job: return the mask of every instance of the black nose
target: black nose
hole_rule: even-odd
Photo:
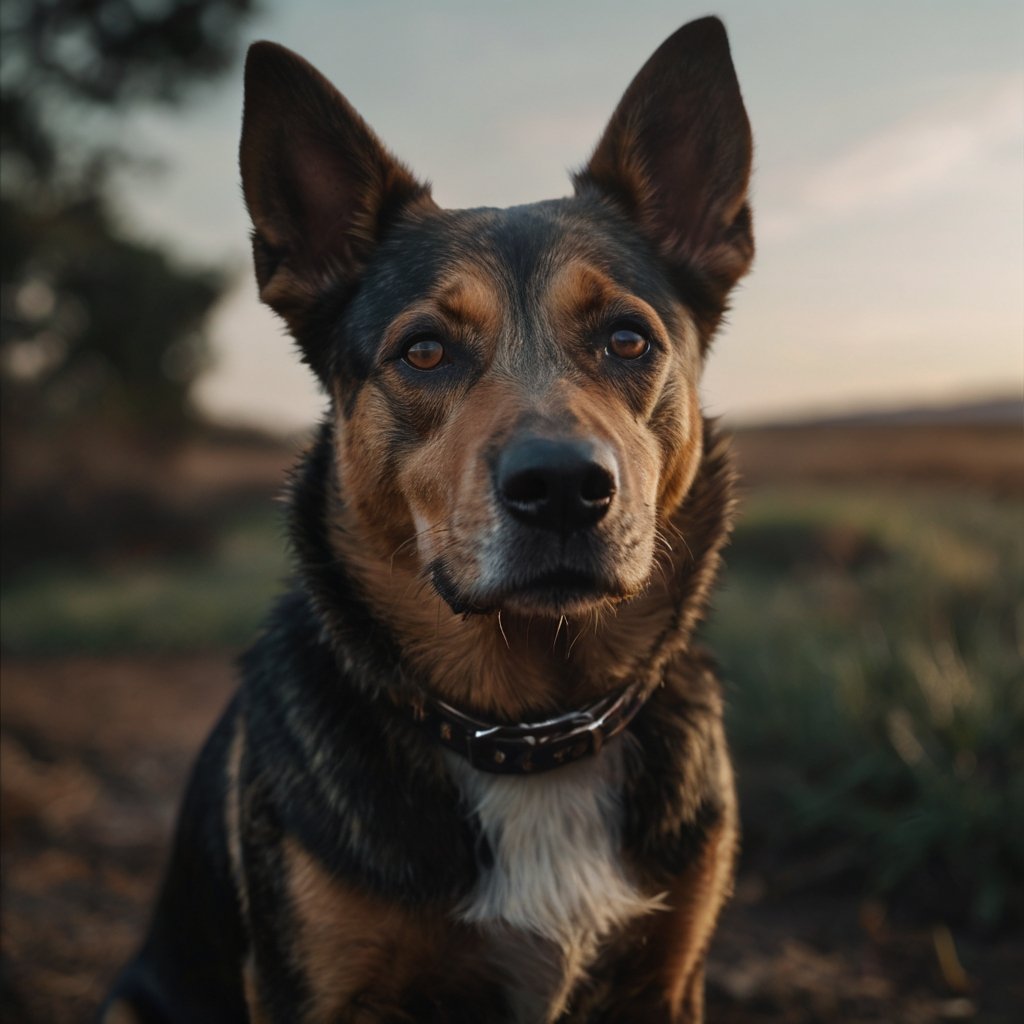
[[[602,443],[579,439],[526,438],[511,442],[500,454],[496,467],[496,486],[499,500],[514,517],[528,525],[565,534],[591,527],[607,513],[617,489],[617,468],[613,453]]]

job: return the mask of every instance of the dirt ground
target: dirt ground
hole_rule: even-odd
[[[228,654],[166,658],[75,658],[5,661],[2,693],[3,1019],[11,1023],[67,1024],[88,1019],[114,973],[140,939],[167,846],[177,799],[194,753],[234,687]],[[849,897],[769,899],[764,878],[748,865],[715,940],[709,971],[709,1019],[726,1024],[749,1022],[885,1021],[912,1024],[949,1020],[1011,1021],[1024,1000],[1019,964],[1024,962],[1024,941],[967,944],[943,931],[889,925],[882,909]]]

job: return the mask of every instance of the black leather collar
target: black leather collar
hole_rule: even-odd
[[[442,745],[464,757],[476,769],[499,774],[539,774],[598,753],[604,744],[624,730],[646,701],[652,691],[638,682],[573,711],[539,721],[514,724],[505,724],[479,719],[436,699],[425,698],[410,705],[413,720]]]

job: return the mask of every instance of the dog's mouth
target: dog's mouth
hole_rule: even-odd
[[[557,616],[578,613],[628,597],[621,585],[597,572],[570,566],[559,567],[532,574],[519,574],[499,588],[494,588],[485,594],[468,595],[461,592],[447,567],[441,563],[435,563],[431,568],[431,580],[436,591],[456,614],[488,614],[507,609],[518,613]]]
[[[504,605],[521,612],[560,615],[583,611],[621,595],[618,587],[592,573],[566,567],[545,572],[525,580],[505,594]]]

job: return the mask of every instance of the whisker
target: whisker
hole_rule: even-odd
[[[663,547],[665,551],[665,556],[674,574],[675,571],[674,559],[673,557],[674,551],[660,530],[655,529],[654,534],[656,542]]]
[[[665,568],[660,559],[655,559],[655,565],[663,583],[667,588],[669,585],[669,577],[666,572]]]
[[[686,539],[680,531],[679,537],[683,544],[690,558],[691,562],[696,562],[695,556]]]
[[[559,616],[559,620],[557,625],[556,630],[552,643],[552,651],[554,649],[561,631],[562,627],[566,622],[564,614]]]
[[[655,532],[656,536],[661,533],[661,528],[673,535],[682,545],[686,550],[690,557],[691,561],[695,561],[692,550],[689,545],[685,535],[680,527],[673,521],[673,520],[667,519],[661,522],[660,527],[656,527]]]
[[[681,528],[671,519],[664,519],[664,527],[674,533],[680,540],[683,536]]]
[[[566,661],[570,658],[574,647],[586,630],[586,623],[584,622],[576,636],[569,645],[566,654]]]

